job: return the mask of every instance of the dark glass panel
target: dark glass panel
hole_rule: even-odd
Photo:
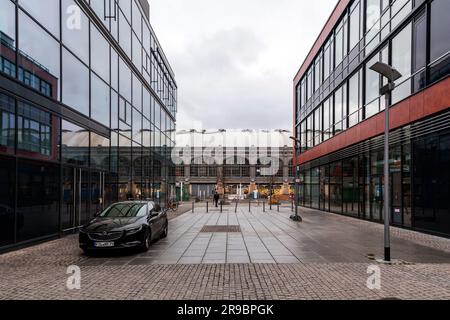
[[[17,211],[22,220],[17,226],[17,237],[19,242],[44,236],[58,234],[59,214],[60,184],[59,178],[60,174],[60,167],[57,165],[23,160],[19,160],[18,165],[17,200]]]
[[[444,0],[434,0],[431,4],[431,12],[430,49],[430,56],[432,64],[430,70],[430,81],[434,82],[446,76],[450,73],[450,54],[448,54],[450,50],[450,43],[449,39],[450,29],[450,21],[448,18],[448,12],[450,12],[450,1]]]
[[[11,244],[14,242],[15,214],[14,212],[15,186],[15,160],[12,158],[0,157],[0,191],[1,189],[0,198],[0,246]],[[18,225],[23,224],[23,215],[18,215]]]
[[[358,157],[354,158],[346,159],[343,162],[343,213],[354,216],[358,216],[359,210],[359,202],[358,165]]]
[[[333,212],[341,213],[342,211],[342,162],[335,162],[330,165],[330,210]]]
[[[448,18],[448,14],[450,11],[450,1],[446,0],[434,0],[431,4],[431,15],[430,19],[431,25],[430,36],[430,40],[431,52],[430,50],[431,61],[433,61],[445,54],[450,50],[450,43],[449,39],[450,29],[450,21]]]
[[[413,72],[417,72],[422,69],[422,71],[414,76],[414,90],[417,91],[425,87],[426,85],[426,73],[425,66],[426,68],[427,42],[427,22],[426,15],[422,14],[421,16],[415,19],[413,27],[414,28],[413,43]]]

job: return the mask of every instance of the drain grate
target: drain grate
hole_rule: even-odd
[[[205,225],[201,230],[200,232],[205,233],[224,233],[228,232],[233,233],[237,233],[241,232],[241,229],[239,225],[226,225],[228,226],[217,225],[211,226],[213,225]]]

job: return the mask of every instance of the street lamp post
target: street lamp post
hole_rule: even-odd
[[[390,187],[389,156],[389,112],[392,92],[395,88],[395,81],[402,77],[401,73],[389,65],[381,62],[377,62],[369,68],[382,76],[388,79],[388,84],[380,88],[380,95],[385,95],[385,120],[384,143],[384,192],[383,196],[384,202],[384,262],[391,262],[390,241]]]
[[[301,222],[302,220],[301,216],[298,213],[298,180],[299,178],[297,170],[298,171],[296,168],[295,173],[295,191],[294,198],[295,210],[295,214],[290,217],[293,221]],[[294,141],[295,147],[295,152],[297,155],[298,146],[299,144],[299,140],[298,139],[294,137],[290,137],[290,139]]]

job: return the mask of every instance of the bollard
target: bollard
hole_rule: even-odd
[[[251,212],[251,199],[249,202],[249,212]]]
[[[277,204],[277,212],[280,212],[280,204]]]
[[[265,200],[263,203],[263,212],[265,212]]]
[[[206,212],[209,213],[209,203],[207,200],[206,205]]]
[[[269,202],[269,210],[272,211],[272,203],[270,199]]]
[[[236,201],[235,209],[235,213],[237,213],[238,205],[238,201]]]
[[[291,201],[291,212],[294,212],[294,201]]]
[[[224,212],[223,211],[223,202],[221,202],[220,205],[220,213]]]
[[[192,213],[194,213],[194,203],[196,202],[192,202]]]

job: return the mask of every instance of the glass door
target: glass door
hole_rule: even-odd
[[[71,167],[63,167],[63,186],[62,190],[63,194],[62,221],[62,227],[63,231],[70,231],[75,229],[88,222],[89,214],[89,175],[87,170]]]

